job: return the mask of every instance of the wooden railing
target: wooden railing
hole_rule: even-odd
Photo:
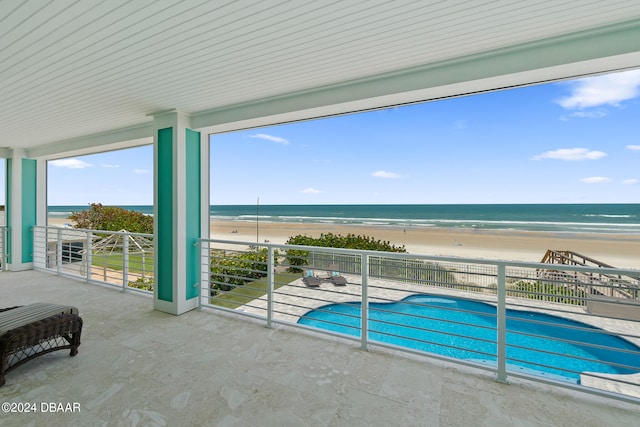
[[[638,292],[638,285],[640,278],[636,277],[598,273],[592,273],[559,271],[552,268],[547,269],[537,269],[537,276],[541,279],[552,280],[561,285],[583,290],[588,293],[616,298],[627,299],[640,299]],[[567,265],[588,267],[611,268],[617,268],[592,258],[570,250],[556,250],[548,249],[541,261],[542,263]]]

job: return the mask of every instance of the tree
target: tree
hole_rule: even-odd
[[[153,217],[143,214],[143,213],[113,206],[104,206],[99,203],[91,203],[89,209],[73,213],[68,217],[76,223],[75,228],[111,231],[127,230],[128,232],[153,234]]]

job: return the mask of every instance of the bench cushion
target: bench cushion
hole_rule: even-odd
[[[59,314],[78,314],[78,310],[76,307],[45,303],[36,303],[18,307],[13,309],[0,312],[0,336],[13,329]]]

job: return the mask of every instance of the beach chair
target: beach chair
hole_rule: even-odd
[[[304,275],[302,279],[304,284],[308,287],[319,287],[323,280],[319,278],[314,275],[314,271],[312,270],[306,270]]]
[[[347,282],[346,278],[340,275],[340,273],[336,271],[332,271],[330,274],[329,280],[336,286],[344,286],[348,283]]]
[[[0,386],[5,385],[5,373],[21,365],[34,358],[57,350],[70,349],[70,356],[75,356],[78,352],[82,326],[82,320],[78,314],[78,309],[74,307],[44,303],[34,303],[29,305],[4,308],[0,309]]]
[[[319,275],[318,277],[324,280],[330,281],[332,283],[337,286],[344,286],[347,284],[347,280],[338,272],[338,266],[335,264],[330,264],[327,266],[328,270],[325,275]]]

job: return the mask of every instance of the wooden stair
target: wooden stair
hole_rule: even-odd
[[[590,294],[622,299],[639,299],[638,285],[640,278],[620,275],[614,275],[599,273],[591,273],[560,271],[550,268],[548,269],[540,269],[536,271],[538,279],[553,281],[559,286],[564,286]],[[544,263],[605,268],[616,268],[590,257],[568,250],[556,250],[548,249],[540,262]]]

